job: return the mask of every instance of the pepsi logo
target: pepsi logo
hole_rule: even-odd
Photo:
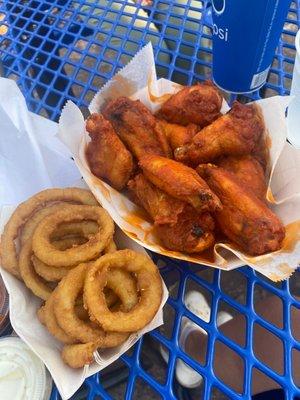
[[[225,8],[225,0],[213,0],[212,3],[214,11],[218,14],[222,14],[224,12]]]

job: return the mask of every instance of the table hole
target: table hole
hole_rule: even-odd
[[[74,98],[79,99],[84,89],[84,87],[80,85],[76,84],[72,84],[68,92],[68,94]]]
[[[289,284],[290,292],[294,298],[298,301],[300,301],[300,268],[298,268],[289,279]]]
[[[213,387],[210,394],[210,399],[219,400],[232,400],[227,396],[222,392],[222,391],[215,387]]]
[[[258,293],[256,288],[260,286],[255,284],[254,299],[254,308],[256,313],[265,320],[269,322],[280,329],[284,328],[283,327],[283,307],[282,300],[277,296],[273,295],[265,289],[260,288]]]
[[[279,77],[277,73],[270,72],[268,76],[268,80],[267,78],[268,83],[275,85],[278,85],[279,83]]]
[[[90,76],[90,72],[87,71],[83,69],[79,69],[76,75],[76,81],[80,82],[78,83],[82,83],[86,84],[88,81]]]
[[[196,324],[187,317],[182,317],[181,322],[180,331],[178,340],[181,348],[187,355],[195,361],[202,365],[206,363],[207,348],[208,340],[208,335],[206,330]]]
[[[253,350],[255,355],[260,361],[268,366],[272,369],[279,374],[283,374],[284,362],[284,353],[283,344],[281,340],[276,336],[266,329],[259,324],[255,322],[253,330]]]
[[[166,337],[166,338],[171,339],[173,332],[175,316],[176,315],[175,311],[173,307],[171,307],[169,303],[166,303],[163,309],[163,315],[164,323],[159,329],[161,334]]]
[[[247,327],[246,318],[244,314],[243,314],[233,307],[230,306],[227,302],[223,301],[219,301],[218,310],[217,323],[219,331],[237,344],[241,347],[245,347],[246,341],[246,336]],[[234,324],[229,322],[234,317]],[[238,326],[238,329],[234,328]]]
[[[292,350],[292,374],[294,383],[300,388],[300,368],[299,370],[300,362],[300,351],[294,348]]]
[[[140,363],[144,371],[163,386],[166,383],[168,372],[169,350],[158,341],[147,335],[143,337],[143,342],[140,355]]]
[[[96,75],[95,75],[92,81],[91,86],[97,91],[103,86],[106,81],[106,79],[100,76]]]
[[[214,371],[217,377],[228,386],[238,393],[240,394],[243,393],[244,378],[244,360],[234,351],[229,347],[222,343],[221,341],[217,340],[215,344],[215,350],[213,366]]]
[[[174,69],[174,72],[172,73],[171,80],[175,82],[183,85],[187,85],[189,79],[188,70],[187,73],[183,73],[178,71],[179,70]]]
[[[256,368],[252,368],[251,391],[251,395],[255,395],[262,392],[262,387],[264,392],[271,390],[277,389],[281,389],[281,386],[267,375],[262,372]]]
[[[88,90],[84,96],[84,100],[85,104],[89,104],[92,100],[94,97],[96,92],[92,90]]]
[[[132,400],[138,400],[148,398],[152,400],[158,400],[162,399],[162,396],[157,392],[144,380],[138,377],[135,381],[134,388],[134,392],[132,398]]]
[[[291,319],[291,329],[293,337],[299,342],[300,342],[300,323],[299,325],[300,319],[300,304],[298,304],[298,307],[293,306],[292,305],[290,309]]]
[[[112,397],[109,398],[116,398],[125,399],[126,395],[126,383],[128,379],[129,373],[129,369],[125,363],[120,359],[119,359],[114,362],[101,371],[98,375],[99,384],[103,386],[106,392]],[[101,400],[104,398],[101,396],[97,396],[92,398],[95,400]],[[80,397],[80,398],[84,399],[88,398],[88,396]],[[134,345],[132,348],[134,349]]]

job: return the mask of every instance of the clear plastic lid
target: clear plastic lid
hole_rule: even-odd
[[[20,338],[12,336],[0,338],[0,386],[1,400],[48,400],[50,397],[52,385],[52,381],[50,376],[43,363]]]
[[[0,276],[0,336],[1,336],[6,332],[9,325],[10,324],[9,319],[9,298],[8,293],[3,282],[1,275]]]

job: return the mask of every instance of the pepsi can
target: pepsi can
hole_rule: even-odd
[[[263,86],[266,81],[268,74],[290,5],[291,0],[212,0],[213,34],[213,78],[217,86],[227,91],[235,93],[242,93],[251,92],[256,90]]]

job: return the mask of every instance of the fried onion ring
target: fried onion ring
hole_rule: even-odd
[[[96,349],[101,346],[101,340],[96,342],[91,342],[84,344],[79,344],[67,345],[63,347],[62,353],[62,358],[64,362],[72,368],[80,368],[90,364],[95,360],[93,354]]]
[[[64,209],[49,215],[41,221],[34,232],[32,244],[34,253],[39,259],[45,263],[53,266],[62,267],[73,265],[90,260],[94,258],[101,253],[108,244],[112,237],[114,232],[114,225],[113,221],[107,212],[101,207],[90,206],[70,205]],[[89,238],[87,242],[74,248],[67,249],[63,251],[56,249],[50,241],[51,236],[57,227],[63,222],[70,222],[75,220],[80,221],[87,219],[98,222],[99,229],[97,233]]]
[[[17,277],[20,278],[17,253],[14,241],[18,237],[19,231],[27,220],[34,214],[34,212],[50,203],[61,201],[90,205],[97,205],[97,202],[92,193],[86,190],[77,188],[68,188],[66,189],[48,189],[38,193],[19,205],[14,212],[5,227],[1,238],[0,249],[2,266],[11,273]]]
[[[56,288],[46,302],[44,306],[39,309],[37,314],[39,319],[41,323],[45,325],[49,332],[57,339],[63,343],[68,344],[73,344],[79,341],[68,335],[58,324],[54,312],[54,304],[56,300],[57,288]]]
[[[44,279],[49,282],[57,282],[61,280],[70,270],[76,266],[74,266],[57,268],[44,263],[40,260],[34,255],[32,257],[32,262],[36,273]],[[75,244],[80,244],[85,242],[81,240],[84,238],[76,237],[68,237],[51,243],[56,247],[61,250],[68,248]],[[104,250],[104,254],[116,251],[116,246],[112,240]]]
[[[99,323],[105,331],[124,332],[133,332],[141,329],[151,321],[155,315],[160,305],[162,294],[162,281],[158,270],[155,264],[151,261],[149,257],[131,250],[121,250],[110,254],[107,254],[92,263],[86,274],[83,297],[91,318]],[[136,274],[137,284],[140,295],[139,302],[128,312],[121,311],[111,312],[108,308],[105,301],[103,290],[111,273],[117,268],[126,270],[128,272]]]
[[[57,291],[57,295],[54,307],[54,312],[58,323],[63,330],[69,335],[76,338],[83,343],[93,342],[102,339],[101,346],[108,347],[113,347],[126,340],[129,334],[121,334],[113,332],[109,333],[104,332],[101,327],[96,327],[91,323],[80,320],[76,314],[75,309],[75,303],[78,295],[82,292],[86,273],[91,264],[88,263],[82,263],[68,273],[59,284]],[[120,299],[125,301],[125,305],[127,299]]]
[[[21,250],[19,257],[19,268],[21,276],[26,286],[38,297],[44,300],[47,300],[53,291],[46,283],[36,272],[33,265],[31,260],[32,254],[32,243],[29,239],[24,245]]]

